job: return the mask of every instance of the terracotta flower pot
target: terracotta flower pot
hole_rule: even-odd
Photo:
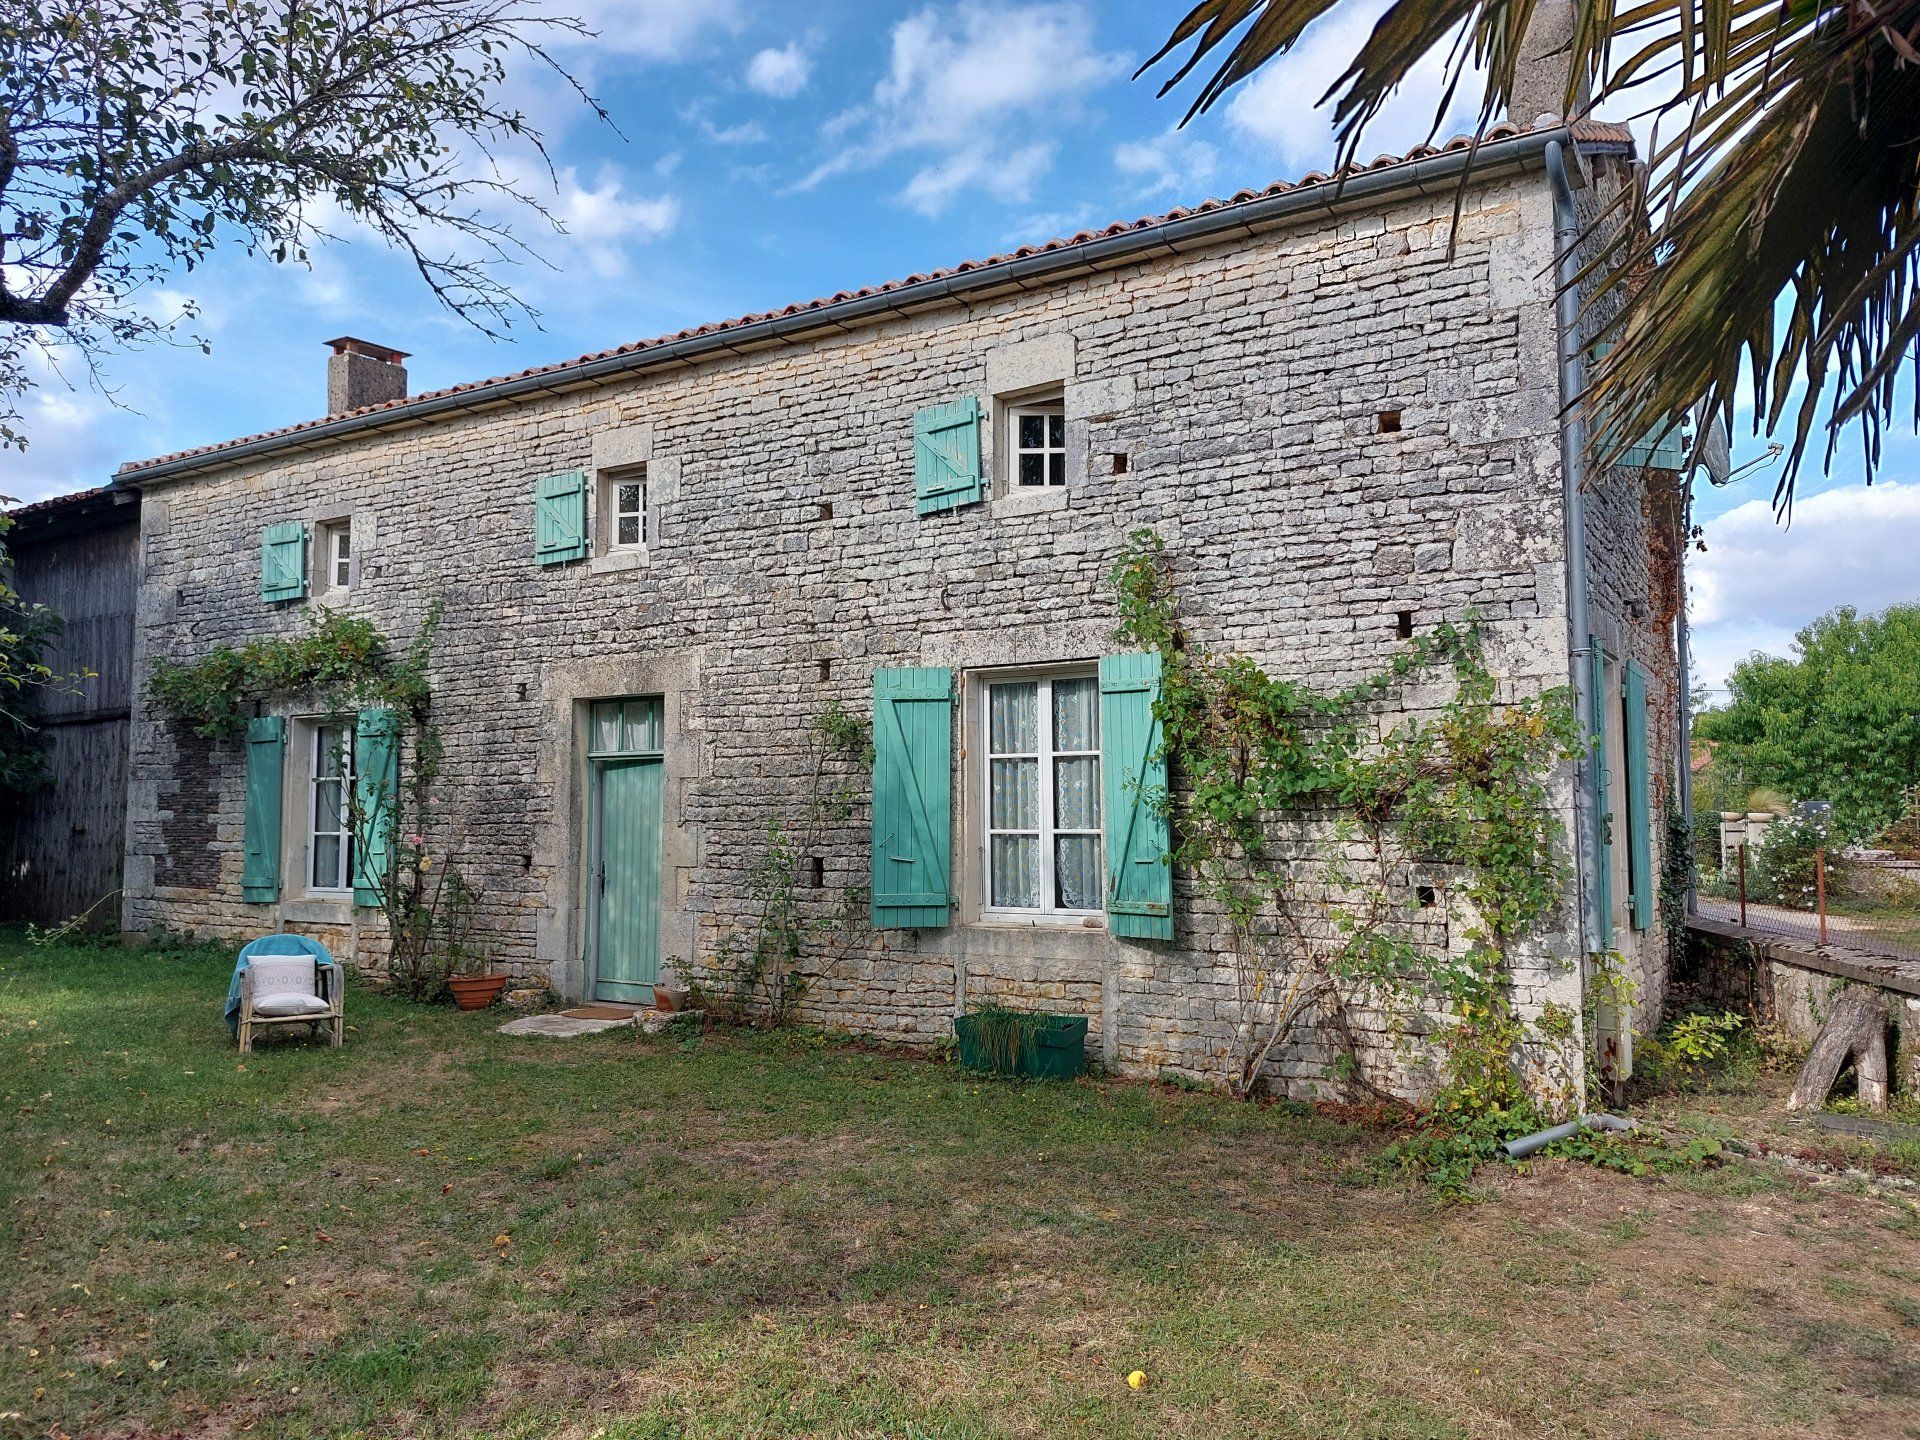
[[[506,986],[508,977],[501,975],[454,976],[447,981],[458,1009],[465,1011],[486,1009],[496,1001]]]
[[[653,988],[652,1008],[659,1013],[668,1014],[680,1012],[686,1008],[688,996],[684,989],[656,984]]]

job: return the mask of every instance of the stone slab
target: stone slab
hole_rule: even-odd
[[[514,1036],[539,1036],[548,1038],[563,1039],[599,1033],[610,1029],[629,1026],[634,1023],[632,1017],[617,1019],[589,1019],[571,1018],[560,1015],[537,1015],[518,1018],[499,1027],[499,1033]]]

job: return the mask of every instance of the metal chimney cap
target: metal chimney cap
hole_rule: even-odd
[[[337,355],[358,354],[396,365],[407,358],[410,352],[402,352],[387,346],[349,336],[343,336],[323,342]]]

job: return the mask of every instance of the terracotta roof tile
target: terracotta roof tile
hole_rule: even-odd
[[[419,393],[400,399],[122,465],[121,475],[258,442],[288,437],[341,420],[488,389],[498,385],[561,373],[592,362],[634,354],[689,339],[721,333],[771,319],[797,316],[849,300],[866,298],[1032,256],[1056,252],[1179,219],[1331,182],[1335,177],[1316,170],[1295,181],[1279,181],[1259,189],[1242,189],[1226,200],[1208,199],[1193,207],[1177,207],[1165,213],[1020,247],[1013,251],[936,270],[786,306],[780,310],[709,323],[670,334],[486,379]],[[1347,167],[1341,177],[1403,165],[1443,153],[1466,151],[1474,146],[1474,138],[1463,134],[1438,145],[1420,145],[1400,156],[1383,155],[1368,163]],[[1631,144],[1631,135],[1624,126],[1584,120],[1570,127],[1577,140]],[[1489,127],[1480,143],[1526,134],[1525,128],[1505,121]]]
[[[4,512],[7,516],[16,518],[64,509],[108,494],[113,487],[104,485],[11,507]]]

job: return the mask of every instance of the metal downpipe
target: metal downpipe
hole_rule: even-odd
[[[1579,229],[1575,200],[1567,170],[1564,143],[1556,138],[1546,145],[1543,156],[1552,194],[1556,255],[1556,307],[1561,409],[1560,443],[1568,582],[1568,619],[1573,690],[1580,729],[1588,743],[1576,763],[1575,808],[1575,867],[1580,900],[1579,948],[1584,969],[1601,929],[1594,867],[1599,854],[1592,783],[1598,737],[1593,733],[1587,531],[1584,507],[1586,442],[1583,403],[1586,384],[1585,364],[1578,329],[1580,305],[1575,286]]]

